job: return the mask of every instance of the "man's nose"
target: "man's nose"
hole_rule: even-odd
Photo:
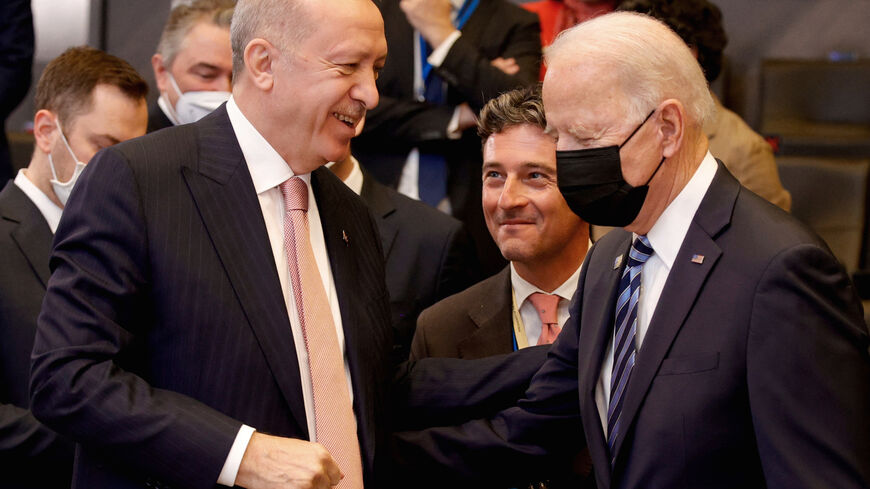
[[[499,200],[499,207],[506,209],[524,206],[528,202],[522,182],[516,177],[509,175],[506,179]]]

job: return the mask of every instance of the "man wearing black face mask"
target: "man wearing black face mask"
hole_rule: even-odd
[[[822,241],[787,214],[746,189],[710,153],[702,127],[714,107],[702,72],[687,46],[663,24],[639,14],[616,13],[585,22],[560,37],[548,51],[543,97],[551,132],[557,136],[558,183],[570,207],[589,223],[624,227],[605,236],[588,252],[569,320],[519,404],[487,421],[400,435],[396,443],[405,465],[415,468],[440,467],[466,479],[491,469],[503,474],[540,469],[569,443],[589,445],[598,488],[862,488],[870,486],[870,363],[867,331],[859,301],[845,272]]]

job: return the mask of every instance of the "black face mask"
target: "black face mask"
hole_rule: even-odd
[[[649,189],[648,185],[665,160],[664,156],[656,169],[644,185],[633,187],[624,180],[621,169],[620,150],[640,129],[655,112],[654,109],[626,139],[621,145],[598,148],[564,151],[556,151],[558,187],[572,211],[588,223],[598,225],[620,227],[626,226],[635,220],[642,207]]]

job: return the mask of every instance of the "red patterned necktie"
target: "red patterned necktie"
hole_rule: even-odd
[[[529,296],[529,300],[535,308],[542,322],[542,329],[537,344],[538,345],[550,344],[554,342],[561,330],[558,324],[557,310],[560,298],[559,296],[537,292]]]
[[[363,489],[362,465],[355,420],[347,384],[342,353],[339,347],[336,329],[324,287],[309,239],[308,208],[308,189],[306,183],[298,177],[292,177],[280,185],[285,207],[284,226],[284,246],[288,262],[294,298],[305,341],[312,385],[315,417],[316,441],[324,446],[336,461],[344,476],[337,488]]]

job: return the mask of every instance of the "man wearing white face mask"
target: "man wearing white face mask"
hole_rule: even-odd
[[[148,133],[170,126],[195,122],[218,107],[230,97],[232,70],[232,59],[229,30],[233,12],[234,0],[197,0],[187,4],[179,5],[172,9],[160,39],[156,53],[152,57],[152,66],[160,95],[156,103],[149,107]]]
[[[69,487],[73,453],[72,444],[39,423],[29,411],[28,381],[36,324],[49,275],[49,256],[53,235],[73,186],[87,163],[99,149],[145,133],[147,118],[145,97],[148,85],[127,62],[92,48],[71,48],[47,65],[37,85],[34,130],[36,145],[31,161],[0,193],[0,255],[3,259],[0,269],[0,354],[0,460],[16,469],[4,472],[2,487],[44,488]]]

